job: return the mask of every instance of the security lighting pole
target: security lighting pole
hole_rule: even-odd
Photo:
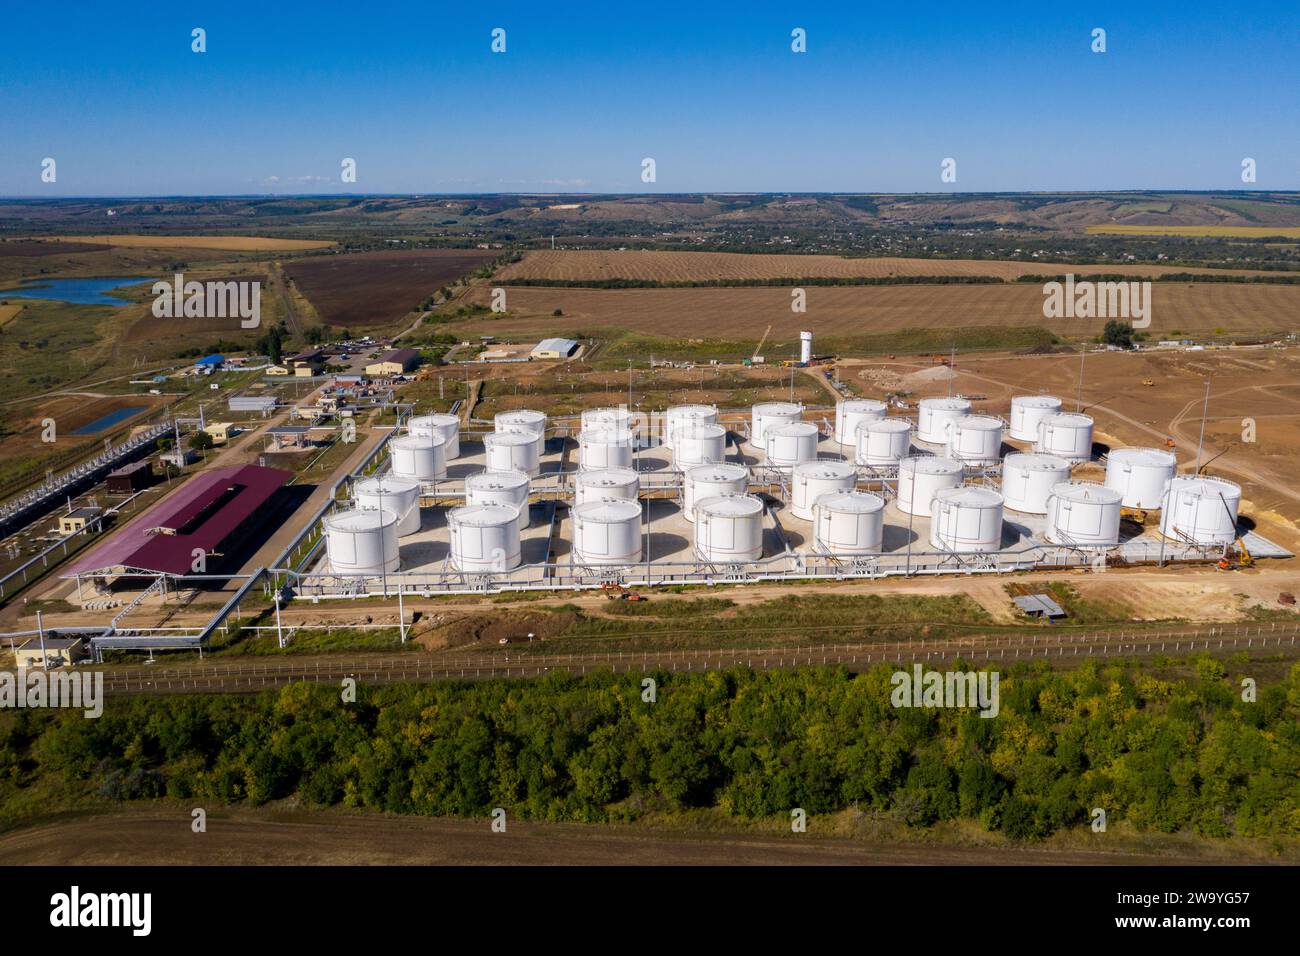
[[[1200,436],[1198,440],[1196,463],[1193,473],[1193,476],[1199,475],[1206,420],[1208,413],[1208,403],[1210,395],[1211,381],[1207,377],[1203,407],[1203,411],[1200,428]]]

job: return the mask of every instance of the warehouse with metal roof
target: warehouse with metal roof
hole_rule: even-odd
[[[208,573],[238,570],[224,566],[239,552],[258,528],[266,529],[265,514],[277,492],[293,477],[290,471],[243,464],[200,473],[178,490],[86,554],[65,575],[80,579],[87,576],[108,577],[136,571],[183,576],[194,572],[197,553],[204,555],[203,568]]]
[[[530,353],[533,358],[544,359],[551,359],[566,358],[570,356],[576,351],[578,344],[576,340],[561,338],[547,338],[537,344]]]

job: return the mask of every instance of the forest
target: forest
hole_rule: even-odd
[[[1021,662],[1001,672],[999,716],[985,720],[974,710],[890,706],[892,666],[856,673],[834,668],[653,674],[653,695],[636,675],[556,673],[541,679],[358,687],[354,703],[337,687],[301,683],[255,696],[137,696],[109,698],[101,719],[84,719],[79,712],[8,711],[0,715],[0,826],[9,827],[59,809],[52,801],[78,799],[81,806],[156,798],[251,805],[290,799],[308,806],[343,806],[406,814],[486,817],[497,806],[518,818],[591,822],[624,821],[703,808],[743,820],[782,816],[802,807],[810,816],[851,808],[887,813],[912,828],[964,817],[1020,841],[1039,840],[1062,828],[1087,827],[1093,807],[1142,831],[1254,837],[1300,836],[1300,664],[1276,681],[1260,680],[1256,700],[1243,700],[1241,665],[1205,657],[1177,667],[1096,662],[1061,673]]]

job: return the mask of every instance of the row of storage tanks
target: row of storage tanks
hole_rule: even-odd
[[[1060,412],[1060,401],[1047,395],[1013,398],[1009,436],[1036,443],[1034,453],[1010,453],[1002,462],[1001,490],[964,484],[965,467],[1000,461],[1002,419],[972,415],[967,399],[922,399],[915,436],[922,442],[944,435],[948,455],[911,455],[912,423],[887,416],[887,405],[870,400],[844,400],[836,408],[835,438],[855,447],[855,464],[898,467],[897,504],[902,513],[930,517],[930,544],[943,551],[986,552],[1000,549],[1004,510],[1047,516],[1046,540],[1063,545],[1102,546],[1118,544],[1121,508],[1161,509],[1160,531],[1167,537],[1200,545],[1223,545],[1235,539],[1240,488],[1217,478],[1176,476],[1176,457],[1163,449],[1125,448],[1110,452],[1104,483],[1072,481],[1071,465],[1091,457],[1092,419]],[[393,474],[357,483],[356,509],[327,519],[330,561],[335,570],[371,573],[397,570],[397,537],[419,530],[419,483],[446,477],[446,460],[459,456],[459,421],[452,415],[412,417],[406,435],[392,441]],[[858,488],[853,462],[817,459],[817,426],[802,421],[803,407],[792,403],[761,403],[752,409],[751,435],[763,436],[768,462],[791,467],[791,513],[813,524],[815,548],[844,556],[882,551],[884,499]],[[544,413],[523,410],[499,414],[486,441],[487,469],[466,479],[466,505],[448,511],[452,563],[463,571],[504,571],[519,566],[531,478],[538,474],[547,420]],[[713,405],[670,408],[663,436],[684,476],[684,516],[693,524],[696,556],[708,562],[751,561],[761,557],[763,502],[748,493],[749,469],[723,460],[726,434]],[[622,408],[584,411],[572,515],[574,559],[586,565],[626,565],[643,560],[639,474],[633,469],[634,434],[630,417]]]

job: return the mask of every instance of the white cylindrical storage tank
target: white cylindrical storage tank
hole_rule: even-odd
[[[909,420],[898,418],[882,418],[862,422],[857,429],[857,448],[855,460],[858,465],[884,466],[895,465],[902,459],[908,456],[911,450],[912,425]]]
[[[403,536],[418,532],[421,525],[421,515],[418,503],[420,484],[418,480],[398,476],[388,475],[363,479],[353,485],[353,497],[359,510],[387,510],[398,516],[398,535]]]
[[[639,496],[639,474],[632,469],[603,469],[597,470],[581,471],[576,475],[574,489],[574,507],[589,501],[616,499],[636,501]]]
[[[751,429],[749,438],[750,444],[759,449],[765,448],[764,439],[765,431],[769,426],[801,421],[803,410],[802,405],[786,402],[768,402],[753,405],[751,411]]]
[[[918,440],[933,444],[946,444],[948,435],[948,423],[971,414],[971,402],[961,398],[930,398],[921,400],[918,404],[918,424],[916,436]]]
[[[1045,417],[1060,412],[1062,405],[1061,399],[1049,395],[1019,396],[1012,398],[1008,437],[1021,441],[1036,442],[1039,434],[1039,424]]]
[[[446,478],[445,442],[439,435],[422,434],[401,436],[391,439],[389,445],[392,471],[395,476],[422,481],[432,481]]]
[[[864,422],[884,419],[889,408],[884,402],[868,399],[846,399],[837,402],[836,408],[834,438],[840,445],[856,445],[859,426]]]
[[[585,410],[581,412],[581,430],[611,430],[630,432],[634,425],[634,419],[628,409],[619,407],[605,407]]]
[[[330,515],[324,519],[327,555],[331,570],[340,573],[375,574],[398,571],[399,566],[398,515],[386,510],[352,510]]]
[[[769,425],[765,434],[765,457],[767,464],[780,467],[787,467],[803,462],[814,461],[817,456],[817,446],[820,435],[818,427],[812,422],[795,421],[790,423]]]
[[[521,561],[520,520],[519,509],[510,505],[498,504],[456,506],[447,513],[452,564],[459,570],[478,573],[501,572],[517,568]]]
[[[498,413],[494,417],[494,428],[496,432],[521,431],[544,437],[547,424],[547,416],[543,412],[527,409],[517,409]]]
[[[1120,492],[1123,506],[1132,508],[1153,509],[1161,507],[1165,486],[1176,476],[1177,462],[1175,454],[1159,448],[1119,448],[1110,450],[1107,456],[1105,486]]]
[[[696,502],[707,498],[725,495],[743,495],[747,491],[749,476],[748,468],[742,465],[731,463],[716,463],[692,467],[685,472],[683,483],[683,505],[685,517],[689,521],[694,521],[694,507]]]
[[[814,546],[839,555],[856,555],[878,552],[882,550],[884,500],[877,495],[859,491],[843,491],[823,495],[816,500],[814,507]]]
[[[857,476],[855,467],[848,462],[831,460],[803,462],[794,466],[791,479],[791,513],[797,517],[810,521],[814,518],[814,504],[824,494],[853,490],[856,484]]]
[[[977,486],[965,486],[938,491],[932,502],[930,540],[932,546],[941,550],[965,553],[997,551],[1001,545],[1004,501],[1002,495],[990,489]]]
[[[765,504],[753,495],[723,495],[698,500],[695,506],[695,549],[698,557],[705,562],[734,562],[755,561],[762,556],[762,519]]]
[[[584,470],[619,468],[629,468],[633,467],[634,453],[631,433],[625,430],[602,428],[583,429],[578,436],[580,467]]]
[[[1090,416],[1076,413],[1056,413],[1045,417],[1040,421],[1038,439],[1033,450],[1041,453],[1057,455],[1073,462],[1083,462],[1091,460],[1094,422]]]
[[[1097,482],[1067,481],[1053,487],[1048,501],[1046,539],[1057,544],[1100,547],[1118,545],[1121,513],[1121,493]]]
[[[519,526],[521,531],[529,526],[530,520],[529,502],[530,486],[530,476],[520,470],[486,471],[468,476],[465,480],[465,497],[467,505],[499,505],[513,507],[519,511]]]
[[[1069,479],[1071,466],[1065,459],[1050,455],[1023,453],[1014,453],[1006,456],[1002,466],[1001,489],[1006,507],[1015,511],[1030,514],[1046,514],[1050,495],[1053,487]]]
[[[931,504],[936,494],[940,491],[960,486],[963,479],[963,467],[961,463],[952,459],[932,456],[912,456],[899,461],[897,506],[903,513],[925,516],[931,514]]]
[[[674,432],[673,465],[680,470],[695,465],[725,460],[726,429],[721,425],[710,423],[679,422]]]
[[[533,433],[511,431],[486,434],[483,439],[486,455],[486,471],[520,471],[532,477],[540,475],[540,460],[538,439]]]
[[[682,405],[669,407],[665,414],[663,424],[663,444],[674,449],[675,435],[679,427],[693,425],[716,425],[718,421],[718,411],[716,406],[696,404],[697,405]]]
[[[445,460],[453,460],[459,458],[459,436],[460,422],[458,416],[442,413],[413,417],[408,420],[407,427],[408,433],[412,435],[435,435],[442,438],[445,444],[444,453]]]
[[[813,332],[804,330],[800,332],[800,362],[804,365],[808,365],[812,359]]]
[[[1163,500],[1160,527],[1161,534],[1178,542],[1209,546],[1230,544],[1238,537],[1237,522],[1241,491],[1237,484],[1220,478],[1206,477],[1178,476],[1168,482]]]
[[[642,510],[640,502],[622,499],[607,499],[586,502],[573,508],[572,517],[574,529],[573,552],[575,562],[586,565],[624,565],[638,563],[642,557]]]
[[[998,418],[982,415],[968,415],[948,423],[948,456],[967,464],[982,465],[996,464],[1001,459],[1003,422]]]

